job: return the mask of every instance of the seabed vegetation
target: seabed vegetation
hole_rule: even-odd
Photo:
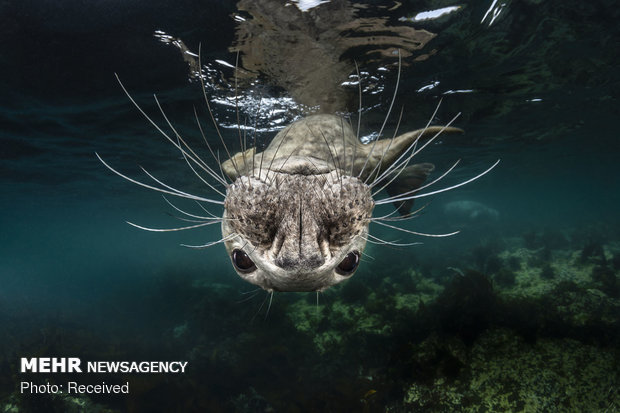
[[[142,296],[107,304],[107,319],[116,320],[133,313],[140,327],[127,323],[95,326],[66,324],[52,317],[45,330],[32,328],[42,322],[30,319],[31,314],[1,313],[8,328],[0,365],[0,412],[61,411],[71,412],[176,411],[302,412],[306,411],[469,412],[500,411],[513,412],[620,411],[620,244],[610,229],[589,228],[565,232],[545,229],[526,232],[519,237],[490,239],[443,260],[413,258],[409,267],[395,260],[402,251],[389,251],[368,264],[369,270],[318,296],[311,294],[277,294],[268,312],[267,297],[261,290],[239,295],[241,284],[215,284],[167,269],[152,280],[155,286]],[[188,373],[181,375],[106,376],[109,383],[131,382],[129,396],[21,395],[16,385],[20,381],[63,383],[70,375],[55,374],[46,377],[17,373],[20,354],[47,356],[69,354],[92,360],[188,359]],[[81,375],[80,382],[98,382],[102,378]]]

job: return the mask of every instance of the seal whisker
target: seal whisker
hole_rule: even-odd
[[[138,185],[155,191],[189,199],[222,205],[225,203],[222,201],[200,197],[176,190],[172,191],[159,188],[144,183],[136,180],[127,176],[116,170],[109,165],[100,157],[98,153],[95,154],[101,163],[107,168],[111,171],[128,181]]]
[[[209,114],[217,134],[236,172],[239,177],[241,174],[235,160],[231,155],[224,140],[219,127],[212,110],[206,93],[206,88],[203,75],[202,75],[201,52],[201,43],[199,43],[198,60],[199,69],[201,72],[199,77],[204,100],[207,106]]]
[[[356,138],[356,143],[360,142],[361,117],[362,115],[362,96],[361,77],[358,65],[356,61],[354,61],[357,75],[358,79],[358,92],[359,100],[357,121]],[[357,145],[353,145],[353,150],[351,162],[351,167],[350,176],[353,176],[353,170],[355,162]]]
[[[365,238],[365,241],[371,244],[380,245],[384,245],[388,244],[388,242],[383,240],[378,241],[374,240],[377,237],[373,237],[372,240],[370,237],[366,237],[368,238]]]
[[[191,169],[195,176],[197,176],[203,183],[223,197],[225,197],[225,194],[216,188],[212,185],[199,174],[189,161],[187,156],[186,155],[182,150],[181,153],[186,163],[190,169]],[[219,178],[216,173],[209,168],[209,175],[215,178]]]
[[[384,240],[378,237],[368,234],[368,236],[367,241],[374,244],[381,245],[387,245],[399,247],[418,245],[422,244],[421,242],[405,243],[396,243],[398,242]]]
[[[164,187],[181,195],[190,196],[194,196],[192,195],[187,193],[179,190],[169,185],[165,184],[165,183],[158,179],[141,166],[139,166],[142,171],[153,180]],[[220,201],[222,204],[224,203]]]
[[[260,180],[262,173],[262,169],[265,152],[265,150],[264,149],[261,153],[259,165],[259,170],[258,177]],[[265,178],[266,180],[266,177]]]
[[[274,294],[274,291],[271,291],[268,305],[266,313],[264,319],[266,320],[269,314],[270,309],[271,307]]]
[[[364,251],[360,251],[361,255],[364,257],[370,258],[369,259],[369,260],[374,261],[375,259],[374,257],[368,254]],[[360,237],[366,241],[368,241],[368,234],[367,233],[365,237],[360,234],[356,234],[354,238]]]
[[[286,164],[299,148],[302,144],[301,142],[300,144],[296,146],[286,158],[282,164],[282,165],[279,166],[280,169],[283,169]]]
[[[254,315],[251,319],[250,322],[253,322],[256,317],[260,312],[264,305],[267,301],[268,296],[269,298],[270,292],[271,291],[266,291],[266,295],[258,309]],[[272,294],[272,291],[271,292]]]
[[[258,247],[259,246],[254,246],[254,248],[249,252],[248,253],[249,256],[252,256]],[[247,243],[246,244],[247,246]]]
[[[253,142],[253,146],[255,149],[252,156],[252,173],[254,173],[255,169],[255,156],[257,148],[257,144],[256,139],[257,130],[258,116],[259,118],[262,102],[262,91],[259,97],[259,102],[257,107],[256,112],[254,115],[254,121],[252,138]],[[259,178],[260,176],[260,169],[259,171]]]
[[[180,245],[188,248],[197,249],[205,249],[209,247],[220,243],[225,242],[233,238],[238,236],[238,234],[234,233],[215,241],[202,245],[194,245],[180,244]]]
[[[323,186],[327,186],[331,192],[335,198],[335,194],[332,185],[328,185],[327,177],[326,176],[322,176],[324,174],[320,174],[320,173],[317,165],[308,157],[306,157],[306,160],[314,167],[318,174],[322,175],[321,176],[323,180],[322,182]],[[318,196],[318,193],[315,188],[312,189],[315,189],[315,192]]]
[[[418,214],[430,204],[430,202],[421,207],[414,211],[409,212],[401,216],[393,217],[392,215],[396,214],[399,210],[399,208],[394,209],[393,211],[388,214],[381,217],[376,217],[370,218],[370,221],[389,221],[387,222],[396,221],[402,221],[411,219],[419,216]]]
[[[345,135],[344,122],[344,118],[341,118],[342,146],[342,157],[343,161],[342,170],[342,174],[346,173],[347,167],[347,158],[346,154],[347,152]]]
[[[332,161],[337,177],[341,184],[342,184],[342,180],[340,163],[339,161],[336,165],[336,160],[334,156],[333,152],[324,134],[320,128],[319,132],[323,139],[325,143]],[[310,128],[308,125],[307,126],[311,133],[314,133]]]
[[[221,183],[226,187],[228,187],[228,184],[226,180],[227,176],[223,172],[219,158],[214,152],[211,147],[202,128],[201,122],[200,122],[196,108],[194,106],[194,116],[202,138],[214,160],[215,160],[219,168],[221,176],[217,175],[217,173],[215,177],[217,181]]]
[[[336,146],[334,141],[334,150],[333,152],[326,137],[322,130],[319,127],[319,132],[323,139],[326,144],[328,151],[332,160],[332,163],[338,179],[343,186],[343,174],[345,169],[341,166],[340,158],[333,155],[336,150]],[[345,151],[344,144],[343,146],[343,151]]]
[[[394,140],[397,136],[398,131],[402,118],[404,110],[404,106],[400,112],[398,121],[392,138],[384,150],[381,157],[376,165],[365,180],[364,183],[367,184],[369,180],[372,182],[372,177],[375,173],[379,174],[381,172],[381,168],[384,159],[386,155],[391,147]]]
[[[247,172],[247,165],[245,141],[245,129],[243,135],[243,140],[240,124],[240,114],[238,100],[238,72],[239,50],[237,50],[235,62],[234,79],[235,103],[235,108],[237,123],[237,127],[239,138],[239,142],[241,149],[242,156],[244,164],[244,168]]]
[[[218,223],[222,221],[215,221],[205,222],[198,224],[184,227],[172,228],[159,229],[155,228],[146,227],[127,221],[126,222],[130,225],[139,229],[152,232],[172,232],[185,230],[197,228],[206,226]]]
[[[320,192],[319,191],[316,185],[312,185],[311,188],[318,200],[322,198],[322,193]],[[323,176],[323,183],[322,181],[323,187],[325,184],[325,178]],[[315,177],[315,182],[316,182],[320,179],[317,177]],[[333,194],[333,190],[330,185],[330,189],[332,192]]]
[[[175,205],[163,195],[162,196],[162,197],[165,201],[167,203],[173,208],[179,212],[189,217],[204,220],[219,220],[219,221],[223,220],[223,218],[214,216],[208,217],[201,216],[189,213],[181,209]]]
[[[221,218],[207,210],[199,201],[195,201],[198,206],[206,213],[211,217],[217,218]],[[227,220],[229,219],[231,218],[227,218]]]
[[[416,193],[426,188],[431,186],[436,183],[449,174],[459,163],[461,159],[458,159],[453,165],[440,176],[432,181],[424,185],[409,191],[384,199],[385,200],[389,200],[392,198],[397,198],[411,194]],[[381,190],[385,188],[386,184],[378,190],[373,193],[373,197],[377,195]]]
[[[369,263],[371,261],[375,261],[375,258],[372,256],[366,253],[362,253],[362,256],[368,258]]]
[[[288,129],[280,142],[277,146],[268,168],[267,169],[267,173],[264,181],[268,181],[269,172],[270,172],[274,161],[279,150],[282,145],[286,139],[290,130],[291,129]],[[290,155],[294,152],[293,150],[289,156],[290,158]]]
[[[178,149],[183,152],[186,150],[182,147],[165,133],[161,128],[142,108],[129,93],[119,78],[118,74],[115,74],[116,78],[124,92],[133,104],[138,110],[147,120],[150,124],[154,126],[157,131],[161,134]],[[191,149],[187,144],[186,146],[194,156],[188,155],[192,161],[201,166],[201,168],[209,168]],[[166,120],[168,119],[163,112],[155,95],[155,99]],[[177,137],[180,138],[180,137],[177,133]],[[172,128],[175,133],[177,132]],[[169,122],[167,123],[171,126]],[[185,143],[185,142],[181,139]]]
[[[315,312],[315,316],[318,320],[319,312],[319,291],[316,291],[316,301]]]
[[[245,302],[249,301],[253,299],[259,294],[262,289],[258,288],[257,289],[249,291],[250,292],[243,292],[240,294],[247,294],[252,293],[252,294],[240,300],[236,301],[237,304],[241,304]]]
[[[258,287],[256,288],[248,291],[244,291],[240,292],[241,295],[245,295],[253,293],[262,291],[262,288]]]
[[[395,222],[397,222],[409,220],[415,218],[417,218],[421,215],[417,214],[419,210],[414,213],[408,213],[402,216],[390,217],[386,218],[382,217],[375,218],[371,218],[371,222],[374,221]],[[395,213],[399,210],[395,209],[394,211]]]
[[[184,222],[199,223],[204,223],[208,221],[203,220],[193,219],[187,218],[177,215],[171,213],[167,213],[165,214],[171,217]],[[220,219],[217,223],[221,223],[223,220],[224,219]]]
[[[363,172],[366,167],[369,160],[375,148],[377,142],[380,138],[390,115],[396,98],[399,86],[401,71],[401,56],[399,48],[398,53],[399,62],[398,65],[397,79],[395,88],[393,96],[385,118],[380,130],[376,138],[373,142],[373,144],[363,165],[358,175],[358,178],[361,177]]]
[[[432,234],[417,232],[409,230],[388,224],[378,221],[374,221],[372,222],[392,229],[393,229],[411,234],[416,235],[428,237],[447,237],[455,235],[459,233],[461,231],[455,231],[450,233],[442,234]]]
[[[385,215],[381,217],[374,217],[369,220],[374,220],[389,219],[390,217],[398,212],[398,209],[394,209],[394,210],[386,215]]]
[[[415,144],[417,147],[417,143],[420,138],[429,128],[425,128],[409,147],[405,150],[401,156],[374,181],[370,186],[373,187],[386,178],[393,172],[395,172],[387,184],[383,185],[386,186],[397,178],[407,166],[410,160],[429,145],[439,136],[459,117],[461,113],[458,113],[444,126],[439,129],[437,133],[419,148],[412,151],[410,155],[404,160],[400,161]]]
[[[167,138],[177,147],[192,170],[205,184],[223,196],[225,195],[200,176],[190,164],[188,158],[215,179],[219,179],[219,176],[200,158],[181,136],[169,120],[156,95],[154,95],[154,99],[164,119],[177,138],[177,142],[174,141],[166,135]],[[188,153],[183,147],[187,148],[191,154],[191,157]]]
[[[422,137],[429,127],[432,121],[435,117],[443,100],[444,99],[440,99],[433,113],[424,128],[420,132],[418,136],[400,156],[380,175],[369,185],[373,187],[379,183],[383,178],[393,171],[401,167],[402,163],[399,163],[404,156],[411,150],[414,152],[421,135]],[[409,157],[402,168],[406,167],[411,157]]]
[[[247,165],[248,164],[246,156],[247,145],[248,117],[247,115],[244,115],[244,123],[242,137],[243,135],[242,147],[244,163],[244,165],[247,171],[249,169]]]
[[[440,193],[448,191],[462,186],[472,182],[480,178],[485,175],[493,169],[499,164],[500,160],[499,158],[493,165],[481,173],[467,180],[455,185],[438,190],[427,193],[421,194],[412,195],[398,198],[388,201],[384,200],[376,201],[375,204],[378,205],[384,204],[390,202],[406,201],[407,200],[416,199]]]

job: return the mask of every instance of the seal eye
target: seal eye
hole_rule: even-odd
[[[239,249],[235,249],[232,253],[232,261],[235,268],[240,272],[244,273],[248,273],[252,272],[256,269],[256,265],[254,263],[250,258],[247,253]]]
[[[336,268],[336,272],[340,275],[344,276],[348,276],[353,274],[357,268],[359,264],[359,251],[350,251],[346,256],[340,263]]]

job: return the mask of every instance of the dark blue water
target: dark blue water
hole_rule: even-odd
[[[400,132],[423,127],[442,98],[434,123],[444,124],[459,112],[455,125],[467,131],[464,135],[442,137],[419,156],[442,171],[461,158],[459,168],[441,183],[447,187],[479,174],[499,158],[500,165],[477,182],[417,202],[431,201],[420,216],[402,225],[405,229],[433,233],[462,232],[451,238],[422,238],[372,225],[372,235],[400,243],[423,242],[410,248],[368,244],[362,266],[351,280],[320,295],[283,292],[270,297],[237,277],[221,243],[203,251],[181,247],[220,239],[218,226],[173,233],[144,233],[124,221],[161,229],[178,225],[173,209],[157,194],[125,181],[102,166],[94,152],[128,176],[148,180],[139,166],[179,188],[207,197],[219,196],[195,178],[176,149],[143,118],[123,92],[115,73],[145,111],[166,126],[153,97],[155,92],[172,124],[217,168],[204,148],[193,114],[196,107],[210,143],[224,153],[204,105],[200,83],[192,80],[178,50],[155,35],[159,31],[182,39],[196,53],[200,44],[203,64],[223,74],[206,82],[212,99],[235,95],[221,86],[234,72],[216,61],[236,63],[229,49],[235,37],[234,1],[46,2],[32,0],[0,4],[0,206],[0,405],[8,411],[227,411],[614,411],[620,408],[618,346],[620,342],[620,199],[617,127],[620,89],[618,9],[614,1],[474,2],[436,20],[410,21],[417,13],[453,5],[409,1],[392,11],[392,2],[369,2],[360,17],[388,16],[389,25],[408,25],[438,34],[420,52],[433,54],[421,62],[405,58],[394,111],[387,125],[390,137],[403,107]],[[188,360],[185,374],[39,374],[18,372],[20,357],[79,357],[83,360]],[[349,52],[369,74],[380,76],[381,92],[363,94],[363,135],[380,129],[396,84],[396,70],[378,71],[380,64],[366,61],[363,48]],[[130,394],[22,394],[20,382],[46,383],[130,383]],[[254,88],[283,102],[287,91],[272,88],[268,77],[260,76]],[[214,115],[225,126],[235,122],[234,108],[215,102]],[[256,139],[266,144],[278,128],[264,119]],[[238,151],[238,136],[235,128],[222,128],[227,145]],[[471,204],[478,214],[447,207]],[[377,216],[394,211],[387,204],[374,211]],[[191,201],[178,205],[195,209]]]

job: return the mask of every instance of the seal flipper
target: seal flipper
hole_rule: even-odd
[[[402,153],[412,148],[411,145],[418,141],[426,139],[432,139],[443,133],[463,133],[463,130],[455,127],[435,126],[430,126],[426,128],[405,133],[392,139],[381,139],[358,147],[358,157],[354,160],[355,164],[354,171],[355,174],[361,174],[361,179],[365,180],[371,173],[376,172],[374,168],[378,163],[382,166],[380,172],[386,169],[396,161]]]
[[[434,165],[430,163],[421,163],[407,166],[385,189],[390,197],[395,196],[412,191],[421,187],[429,175],[434,169]],[[399,211],[400,215],[405,215],[410,212],[414,203],[414,199],[403,201],[397,201],[393,203],[394,207]]]

